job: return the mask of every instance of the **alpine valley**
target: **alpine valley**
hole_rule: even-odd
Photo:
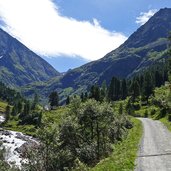
[[[165,8],[155,13],[151,18],[127,39],[121,46],[107,54],[102,58],[71,70],[65,73],[60,73],[44,60],[6,32],[0,29],[0,171],[107,171],[133,171],[159,170],[164,171],[171,170],[170,156],[171,145],[171,104],[171,9]],[[21,2],[15,1],[16,5],[21,5]],[[43,10],[46,16],[48,10]],[[45,33],[49,36],[49,30]],[[42,4],[47,1],[41,1]]]
[[[82,66],[69,71],[62,76],[53,78],[43,83],[38,84],[33,83],[23,87],[22,90],[26,95],[31,95],[35,90],[44,96],[44,97],[48,95],[50,91],[57,90],[59,93],[62,99],[68,95],[77,93],[77,94],[88,89],[94,84],[101,84],[105,79],[108,84],[113,76],[121,78],[127,78],[132,76],[136,74],[154,64],[161,62],[167,58],[168,58],[167,52],[168,48],[168,39],[169,33],[171,29],[171,9],[165,8],[158,11],[154,16],[150,18],[148,22],[143,25],[126,40],[125,43],[115,50],[112,51],[99,60],[88,63]]]

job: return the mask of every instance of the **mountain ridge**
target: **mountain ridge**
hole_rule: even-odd
[[[6,84],[14,87],[18,86],[22,86],[36,81],[45,81],[53,77],[58,76],[59,76],[59,72],[58,72],[49,64],[35,53],[29,49],[23,44],[16,39],[0,28],[0,79]]]
[[[61,83],[63,83],[64,88],[67,80],[71,80],[70,77],[74,78],[75,82],[82,82],[86,76],[92,73],[92,82],[93,85],[96,81],[97,82],[101,83],[107,76],[112,75],[109,77],[115,76],[123,78],[130,76],[139,69],[143,67],[143,66],[147,66],[151,64],[162,57],[166,57],[165,51],[167,48],[168,42],[167,38],[171,29],[171,8],[165,8],[158,11],[154,16],[149,19],[149,21],[142,26],[136,31],[118,48],[110,52],[102,58],[98,60],[84,65],[69,72],[61,79]],[[74,82],[73,82],[65,86],[71,86]],[[150,61],[150,57],[154,59]],[[162,52],[164,54],[158,54]],[[107,82],[110,80],[108,78]],[[84,73],[84,78],[83,75],[83,71]]]

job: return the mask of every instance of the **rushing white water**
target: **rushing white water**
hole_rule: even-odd
[[[21,162],[22,158],[21,159],[19,152],[18,154],[17,149],[23,145],[26,141],[23,140],[18,138],[19,137],[21,136],[21,133],[18,133],[13,131],[1,131],[0,136],[1,134],[1,140],[3,143],[4,148],[5,146],[6,151],[5,160],[10,164],[15,164],[17,166],[21,166]],[[20,134],[20,136],[18,135]]]
[[[0,114],[0,123],[4,122],[5,120],[4,116],[1,116]]]
[[[0,141],[2,142],[2,146],[5,147],[6,151],[5,159],[10,165],[14,165],[20,168],[21,167],[21,163],[22,159],[21,154],[18,149],[24,144],[27,142],[32,142],[37,143],[32,137],[22,134],[23,133],[13,131],[5,130],[2,129],[0,132]],[[4,120],[5,120],[3,116],[0,116],[0,123],[4,122]]]

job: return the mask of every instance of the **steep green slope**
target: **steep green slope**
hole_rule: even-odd
[[[59,74],[55,69],[44,60],[29,49],[17,40],[12,37],[1,29],[0,30],[0,80],[7,84],[11,86],[18,86],[25,85],[32,82],[37,81],[44,81],[56,76],[60,75]]]
[[[165,8],[156,13],[146,24],[142,26],[134,33],[130,37],[126,42],[117,49],[111,52],[101,59],[90,63],[70,71],[61,79],[61,86],[64,88],[68,87],[72,87],[77,88],[84,85],[89,85],[93,84],[97,82],[101,83],[104,79],[108,82],[112,76],[122,77],[127,77],[152,64],[164,57],[167,57],[166,52],[167,47],[168,43],[167,38],[171,29],[171,9]]]
[[[4,113],[5,111],[5,109],[7,105],[7,103],[0,100],[0,114]]]

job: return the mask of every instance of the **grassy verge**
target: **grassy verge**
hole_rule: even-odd
[[[169,130],[171,131],[171,122],[168,121],[167,117],[163,117],[165,118],[161,118],[160,120],[168,129]]]
[[[4,113],[7,105],[7,103],[3,102],[0,101],[0,113]]]
[[[134,118],[132,118],[132,120],[134,124],[134,126],[129,132],[127,139],[117,144],[113,147],[114,149],[114,150],[111,156],[106,159],[105,159],[102,161],[92,169],[90,170],[93,171],[130,171],[134,170],[135,164],[135,160],[137,155],[138,147],[139,142],[142,135],[142,125],[140,121]]]

